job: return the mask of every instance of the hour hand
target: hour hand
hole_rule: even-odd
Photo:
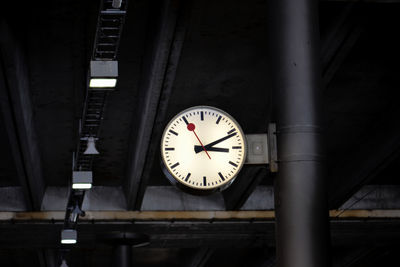
[[[216,152],[229,152],[229,149],[227,148],[213,147],[209,147],[208,146],[207,151]],[[200,151],[204,151],[203,150],[202,146],[195,145],[194,147],[194,151],[197,153],[202,152]]]
[[[213,146],[230,138],[236,135],[238,133],[234,132],[230,134],[217,140],[206,145],[205,144],[205,149],[208,150],[213,151],[211,150],[210,150]],[[195,146],[195,152],[198,153],[202,151],[202,147],[200,145],[200,149],[199,146]],[[223,151],[226,152],[228,151]]]

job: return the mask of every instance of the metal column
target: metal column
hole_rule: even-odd
[[[131,267],[132,263],[132,246],[128,245],[117,245],[114,249],[114,261],[113,266],[118,267]]]
[[[318,267],[329,266],[329,231],[326,189],[326,177],[324,170],[321,134],[321,91],[318,42],[319,37],[318,20],[318,2],[310,0],[274,0],[270,7],[271,29],[270,41],[271,45],[271,70],[273,82],[275,109],[277,120],[277,132],[279,168],[275,186],[276,231],[277,267]]]

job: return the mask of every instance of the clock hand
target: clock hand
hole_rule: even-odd
[[[211,158],[206,149],[203,145],[201,141],[197,135],[195,131],[195,125],[193,123],[189,123],[187,126],[187,128],[188,130],[193,132],[195,135],[197,139],[201,145],[202,148],[206,153],[210,160]]]
[[[210,151],[217,152],[229,152],[229,149],[227,148],[214,147],[205,148],[210,152]],[[195,145],[194,148],[195,152],[198,153],[202,150],[202,146],[199,146]],[[201,150],[198,152],[197,151],[199,149]]]
[[[235,132],[231,134],[230,134],[215,141],[208,144],[203,148],[208,149],[209,149],[213,146],[217,144],[234,136],[238,133]],[[195,152],[198,153],[202,151],[202,147],[198,146],[195,146]]]

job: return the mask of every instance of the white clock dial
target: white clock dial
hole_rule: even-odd
[[[193,189],[204,190],[213,190],[224,187],[232,182],[240,170],[245,160],[246,154],[246,144],[244,135],[238,123],[227,113],[217,108],[205,106],[198,106],[184,110],[173,118],[166,127],[163,134],[161,144],[161,153],[164,166],[170,175],[180,184]]]

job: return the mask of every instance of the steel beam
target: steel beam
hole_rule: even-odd
[[[274,211],[260,211],[254,210],[252,211],[86,211],[86,215],[79,220],[83,223],[107,222],[109,224],[117,224],[121,222],[164,222],[166,223],[182,221],[199,222],[206,222],[210,223],[217,222],[230,222],[239,224],[243,222],[272,221],[276,219]],[[344,219],[365,221],[372,220],[391,220],[396,221],[400,220],[400,209],[386,210],[363,209],[365,210],[329,210],[329,217],[334,221],[344,221]],[[0,212],[0,222],[5,224],[9,223],[13,224],[35,222],[41,222],[55,224],[64,220],[64,211],[47,211],[45,212]]]
[[[342,12],[338,16],[334,18],[333,22],[328,29],[325,35],[321,37],[321,53],[322,79],[326,87],[328,87],[333,78],[342,64],[345,60],[363,31],[365,20],[364,15],[357,13],[356,4],[354,3],[348,3],[344,5]]]
[[[277,267],[314,267],[329,266],[329,232],[326,190],[326,178],[324,174],[324,156],[322,152],[321,116],[321,107],[322,91],[320,87],[319,51],[318,42],[319,38],[318,19],[318,2],[309,0],[277,0],[272,2],[270,9],[271,21],[271,53],[271,64],[275,97],[277,130],[279,170],[276,177],[275,194]]]
[[[382,185],[365,185],[342,205],[338,210],[361,209],[400,209],[400,186]]]
[[[152,164],[154,158],[158,152],[159,143],[164,125],[165,115],[175,76],[178,65],[185,34],[184,18],[180,16],[182,10],[180,1],[160,1],[160,14],[156,14],[154,40],[150,40],[150,45],[145,55],[145,64],[139,87],[140,94],[137,112],[137,116],[132,123],[132,128],[130,150],[130,156],[128,162],[128,168],[127,177],[125,183],[127,203],[129,209],[140,209]]]
[[[77,229],[79,234],[79,243],[75,246],[80,247],[107,246],[99,242],[98,237],[107,233],[119,232],[126,233],[149,233],[150,241],[149,247],[174,247],[189,248],[208,247],[212,248],[225,247],[250,247],[275,246],[275,237],[274,216],[273,212],[248,211],[233,212],[146,212],[130,211],[132,212],[87,212],[86,216],[81,218]],[[370,242],[382,244],[400,244],[400,210],[355,210],[343,213],[338,217],[334,217],[339,211],[332,211],[331,224],[333,245],[338,246],[345,245],[349,246],[364,245]],[[0,212],[0,247],[17,248],[27,248],[60,247],[59,233],[63,226],[64,212],[34,212],[22,213]]]
[[[43,177],[41,157],[38,141],[35,129],[34,115],[29,84],[29,80],[27,64],[22,47],[5,21],[0,21],[0,34],[2,37],[0,40],[0,94],[1,102],[0,104],[12,150],[13,156],[17,169],[19,180],[23,190],[28,209],[35,210],[40,210],[41,204],[45,189],[45,182]]]

